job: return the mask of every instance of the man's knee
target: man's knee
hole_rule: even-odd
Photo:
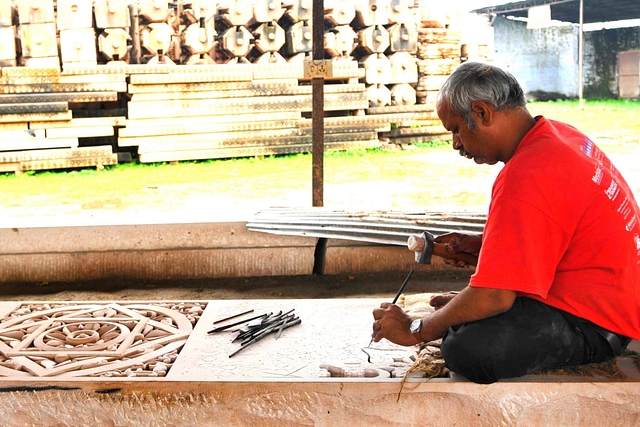
[[[461,375],[474,382],[488,384],[496,381],[500,379],[497,373],[496,367],[501,357],[496,347],[487,342],[478,342],[470,331],[465,331],[464,324],[463,326],[450,329],[442,341],[441,350],[446,366],[449,370]]]

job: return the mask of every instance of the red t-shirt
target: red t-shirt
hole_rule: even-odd
[[[627,183],[601,150],[583,134],[567,124],[536,117],[537,123],[523,138],[511,159],[507,162],[495,181],[477,269],[470,281],[470,286],[511,290],[591,321],[611,331],[640,340],[640,210]]]

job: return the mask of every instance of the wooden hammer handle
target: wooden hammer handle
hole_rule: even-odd
[[[455,254],[452,254],[448,252],[445,245],[438,243],[434,243],[433,254],[441,257],[446,259],[450,259],[458,261],[463,261],[470,265],[476,266],[478,262],[478,257],[472,254],[464,252],[460,252]]]
[[[447,251],[445,244],[438,243],[434,243],[433,251],[432,254],[446,259],[450,259],[458,261],[463,261],[470,265],[476,266],[478,261],[478,257],[469,253],[463,252],[452,254]],[[421,252],[424,248],[426,243],[422,237],[414,235],[409,237],[407,244],[408,248],[416,252]]]

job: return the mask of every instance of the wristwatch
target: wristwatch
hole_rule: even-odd
[[[410,331],[413,335],[418,341],[420,343],[424,342],[424,340],[421,335],[420,333],[422,326],[423,322],[421,317],[420,319],[414,319],[410,325]]]

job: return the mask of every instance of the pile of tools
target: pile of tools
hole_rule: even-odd
[[[236,326],[241,326],[231,331],[238,334],[231,342],[241,341],[241,346],[228,357],[232,357],[248,347],[271,333],[275,333],[275,339],[279,338],[283,330],[301,323],[301,319],[293,313],[295,309],[292,309],[286,312],[267,313],[251,317],[246,319],[217,327],[207,332],[210,334],[225,331]],[[215,322],[214,325],[242,316],[252,313],[253,309]]]

